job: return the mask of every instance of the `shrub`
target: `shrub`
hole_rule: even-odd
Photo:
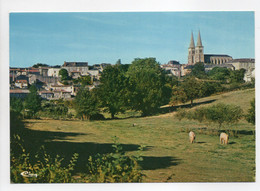
[[[250,123],[254,124],[255,126],[255,99],[254,99],[250,102],[251,106],[249,110],[248,109],[248,114],[245,116],[247,121]]]
[[[230,104],[226,104],[221,103],[217,104],[207,108],[206,115],[207,116],[205,116],[207,120],[219,124],[219,128],[221,128],[222,124],[225,123],[229,124],[238,122],[239,120],[240,119],[241,119],[243,111],[242,110],[240,107],[241,106],[237,106]]]
[[[179,121],[180,121],[187,116],[187,111],[186,110],[182,108],[178,108],[176,114],[175,115]]]
[[[196,120],[200,122],[200,123],[204,121],[216,123],[220,126],[218,127],[221,128],[223,123],[230,124],[238,122],[242,117],[243,115],[243,111],[240,107],[235,105],[229,104],[218,103],[218,104],[207,107],[202,107],[197,109],[193,111],[186,112],[185,115],[181,112],[177,113],[177,117],[182,118],[187,118],[191,120]]]
[[[74,100],[74,109],[76,110],[77,116],[83,120],[85,119],[89,120],[90,116],[95,115],[99,113],[99,102],[93,90],[91,91],[90,92],[88,88],[80,88]]]
[[[56,103],[52,102],[45,102],[44,106],[43,104],[43,109],[39,114],[40,116],[45,117],[54,118],[52,119],[68,118],[66,117],[70,118],[72,116],[69,116],[68,111],[68,107],[63,104],[63,102],[57,101]]]
[[[142,180],[143,175],[139,169],[138,165],[138,161],[142,161],[142,157],[128,156],[122,151],[122,147],[119,143],[115,141],[115,144],[111,147],[113,147],[115,152],[101,155],[102,154],[98,154],[93,157],[91,156],[89,157],[87,167],[86,182],[105,183],[113,183],[118,182],[116,183],[131,182],[141,182]]]
[[[48,154],[47,154],[43,146],[39,153],[34,156],[32,156],[27,152],[23,146],[23,142],[18,135],[15,135],[11,144],[11,182],[16,183],[68,183],[74,181],[71,173],[74,169],[78,156],[76,152],[70,161],[69,165],[66,167],[62,167],[61,163],[62,163],[63,158],[61,158],[57,155],[54,159]],[[25,177],[20,174],[25,171],[38,176],[30,177]]]
[[[95,114],[90,116],[90,120],[105,120],[105,119],[104,115],[100,114]]]

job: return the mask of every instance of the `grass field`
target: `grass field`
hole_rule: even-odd
[[[75,172],[83,172],[89,155],[94,155],[97,153],[106,153],[112,151],[112,137],[117,136],[124,149],[129,155],[136,154],[140,145],[145,145],[146,147],[142,154],[144,160],[140,164],[143,172],[146,176],[143,182],[248,182],[255,181],[255,126],[246,122],[244,119],[237,124],[224,128],[232,131],[237,130],[237,136],[230,135],[230,144],[226,145],[220,145],[218,133],[214,134],[208,133],[213,129],[218,127],[207,124],[201,124],[195,121],[184,120],[180,121],[174,117],[176,107],[164,107],[160,115],[149,117],[140,117],[139,114],[132,113],[116,116],[120,119],[113,120],[95,121],[83,121],[73,120],[69,121],[53,120],[26,120],[26,126],[27,130],[25,143],[30,146],[32,152],[38,149],[40,145],[44,145],[47,151],[53,154],[58,154],[66,159],[70,159],[73,153],[79,153],[78,167]],[[219,102],[236,104],[241,106],[245,113],[246,113],[250,106],[250,102],[254,97],[255,89],[248,89],[246,90],[230,92],[196,100],[194,108],[219,103]],[[196,144],[190,144],[188,140],[188,134],[190,128],[196,133]]]

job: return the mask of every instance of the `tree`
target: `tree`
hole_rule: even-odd
[[[14,97],[11,97],[10,100],[10,110],[13,110],[14,112],[21,113],[21,110],[22,112],[24,105],[23,107],[23,103],[22,99]]]
[[[121,65],[121,59],[118,59],[116,63],[116,65]]]
[[[64,81],[62,80],[67,80],[69,76],[68,73],[69,72],[65,69],[63,67],[60,71],[59,69],[59,76],[61,76],[61,80]]]
[[[199,81],[194,77],[189,77],[185,79],[181,85],[181,87],[182,87],[185,94],[186,94],[187,100],[190,100],[191,102],[191,108],[193,104],[193,100],[200,97],[201,95],[201,89],[202,87]]]
[[[129,77],[128,96],[129,103],[131,108],[137,111],[141,111],[143,116],[149,115],[157,112],[160,107],[164,104],[168,104],[170,99],[171,91],[171,87],[166,84],[166,75],[160,67],[159,63],[153,58],[147,58],[143,59],[137,58],[132,63],[128,70],[127,75]]]
[[[241,119],[243,112],[243,111],[240,107],[235,105],[229,104],[218,103],[218,104],[212,106],[207,108],[207,111],[205,112],[205,116],[207,120],[216,123],[218,123],[219,127],[220,128],[221,128],[223,123],[225,123],[229,124],[238,122],[239,119]]]
[[[76,83],[80,83],[81,85],[81,86],[85,87],[83,86],[91,85],[92,84],[91,77],[89,76],[82,76],[77,79],[73,79],[73,82]]]
[[[205,78],[207,76],[205,72],[205,70],[204,63],[196,63],[193,67],[190,74],[191,75],[198,78]]]
[[[38,95],[36,86],[34,85],[32,85],[29,89],[30,92],[25,99],[25,109],[27,109],[28,110],[30,115],[34,116],[41,108],[41,97]]]
[[[38,64],[34,64],[32,67],[36,68],[43,67],[48,67],[49,65],[41,63],[36,63]]]
[[[170,101],[170,102],[172,105],[176,105],[180,103],[185,103],[188,99],[186,94],[183,88],[179,86],[174,86],[172,89],[172,95]]]
[[[254,124],[255,126],[255,99],[253,99],[250,103],[251,106],[249,110],[248,109],[248,114],[246,116],[246,120],[250,123]]]
[[[99,95],[101,102],[102,105],[105,109],[107,111],[110,113],[112,118],[114,118],[115,114],[119,113],[120,112],[124,112],[126,103],[125,98],[126,93],[127,79],[124,74],[122,70],[120,68],[121,63],[120,65],[111,66],[107,66],[103,72],[100,80],[101,84],[99,87]]]
[[[179,110],[176,116],[180,119],[187,117],[185,118],[196,120],[200,122],[206,121],[215,123],[219,124],[218,125],[220,129],[224,123],[227,124],[231,124],[236,123],[241,119],[243,115],[243,111],[240,106],[238,106],[230,104],[218,103],[218,104],[207,107],[202,107],[186,112],[186,110]]]
[[[86,119],[89,120],[92,115],[95,115],[99,113],[98,104],[98,100],[94,93],[89,91],[89,89],[84,87],[82,87],[78,92],[75,98],[74,103],[75,109],[78,117],[79,116],[82,120]]]
[[[246,70],[242,68],[243,69],[231,71],[230,75],[230,79],[231,83],[242,83],[245,81],[243,80]]]
[[[219,80],[224,82],[225,81],[230,77],[231,70],[226,68],[216,67],[214,67],[210,72],[209,70],[208,75],[211,79],[215,80]]]

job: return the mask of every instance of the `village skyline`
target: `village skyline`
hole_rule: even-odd
[[[61,65],[66,61],[88,62],[89,65],[104,63],[114,64],[120,58],[123,64],[130,63],[136,58],[155,57],[162,65],[171,60],[176,60],[183,64],[188,64],[187,51],[190,41],[190,36],[192,32],[196,43],[199,30],[201,34],[205,53],[227,54],[234,58],[254,58],[254,34],[254,12],[132,12],[124,13],[114,12],[106,13],[93,13],[10,13],[10,67],[28,67],[38,63],[43,63],[51,66],[56,65]]]

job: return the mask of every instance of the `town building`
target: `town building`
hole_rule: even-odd
[[[23,99],[29,94],[29,90],[27,89],[10,89],[10,97],[22,98]]]
[[[161,65],[161,69],[162,67],[168,74],[173,75],[179,78],[181,77],[181,65],[178,61],[172,60],[170,61],[166,64]]]
[[[71,72],[80,72],[80,75],[85,76],[86,76],[89,70],[88,63],[89,62],[68,62],[64,61],[64,63],[62,67],[63,68],[67,70],[69,75],[70,76],[71,76]]]
[[[228,55],[216,54],[204,54],[204,47],[202,44],[201,36],[199,30],[196,48],[194,43],[193,32],[191,35],[191,39],[190,44],[188,50],[188,63],[189,65],[193,65],[199,62],[209,64],[218,64],[216,65],[224,64],[231,61],[232,59],[232,57]]]
[[[245,69],[246,71],[244,77],[244,81],[247,82],[251,82],[254,77],[255,79],[255,59],[249,58],[242,58],[238,59],[233,59],[232,61],[228,62],[228,64],[232,64],[234,66],[235,70]]]

